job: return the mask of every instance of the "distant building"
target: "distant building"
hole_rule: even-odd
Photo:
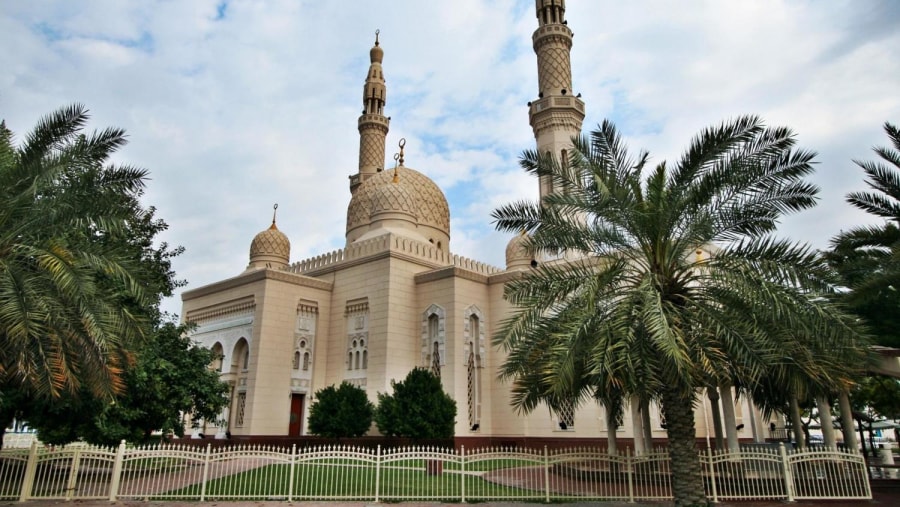
[[[215,349],[223,358],[218,366],[224,379],[233,386],[230,407],[219,422],[219,435],[305,435],[308,409],[316,390],[346,381],[364,388],[374,402],[377,392],[391,392],[390,381],[403,379],[413,367],[428,367],[440,376],[445,390],[457,401],[456,438],[505,439],[606,438],[603,407],[589,406],[552,413],[540,409],[525,417],[511,409],[509,386],[496,380],[503,353],[491,347],[490,336],[512,309],[502,296],[505,283],[531,269],[532,258],[521,248],[522,237],[513,237],[507,246],[505,270],[451,254],[450,209],[441,189],[426,174],[407,167],[402,144],[397,159],[385,167],[386,143],[391,120],[385,115],[387,93],[382,67],[383,51],[376,36],[363,93],[363,111],[357,123],[360,136],[358,172],[350,176],[350,199],[347,211],[345,248],[291,264],[289,238],[276,227],[276,220],[252,240],[247,270],[237,276],[183,293],[183,316],[198,325],[191,338]],[[529,104],[529,117],[539,150],[565,158],[573,136],[580,133],[585,113],[584,102],[572,92],[570,53],[573,35],[565,19],[565,0],[535,0],[539,28],[532,35],[538,65],[539,97]],[[644,422],[654,438],[666,438],[657,409],[653,406],[643,418],[628,413],[619,437],[632,438],[634,424]],[[737,405],[736,424],[742,424],[750,409],[743,402]],[[550,180],[538,182],[540,197],[554,192]],[[698,412],[698,437],[707,435],[704,413]],[[740,435],[752,436],[749,420]]]

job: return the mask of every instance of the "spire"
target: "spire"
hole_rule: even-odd
[[[404,165],[404,149],[406,142],[406,138],[400,138],[399,145],[400,151],[394,155],[395,164],[393,177],[391,182],[397,184],[399,181],[399,167]]]
[[[382,68],[382,64],[384,52],[380,45],[379,37],[380,31],[376,29],[374,46],[370,49],[370,64],[363,92],[363,109],[358,121],[358,128],[360,135],[359,162],[358,173],[350,177],[350,187],[351,193],[355,193],[356,188],[368,178],[383,169],[385,156],[385,139],[389,129],[389,119],[383,115],[386,102],[386,88]]]
[[[273,214],[272,223],[269,229],[272,229],[277,230],[276,222],[276,218],[278,205],[276,202],[273,206]]]
[[[535,0],[537,18],[539,25],[532,37],[534,50],[537,58],[539,91],[538,99],[529,103],[529,119],[536,139],[537,149],[540,153],[552,153],[560,163],[565,163],[568,151],[571,147],[571,138],[580,134],[582,123],[585,116],[584,102],[572,92],[572,84],[570,54],[574,34],[568,27],[565,18],[565,0]],[[541,198],[553,192],[552,183],[549,178],[543,177],[540,182],[540,194]]]

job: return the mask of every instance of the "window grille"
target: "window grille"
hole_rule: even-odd
[[[235,427],[242,427],[244,423],[245,408],[246,402],[246,392],[240,392],[237,396],[237,403],[235,419]]]
[[[574,402],[570,400],[568,401],[564,401],[557,410],[556,413],[558,420],[559,429],[564,430],[574,429],[575,425],[575,409]]]

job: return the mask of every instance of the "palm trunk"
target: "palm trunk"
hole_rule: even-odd
[[[616,415],[615,410],[607,406],[605,408],[607,439],[607,454],[614,455],[618,453],[617,446],[617,441],[616,434],[618,426],[616,419]]]
[[[699,505],[707,505],[707,500],[701,472],[701,467],[696,444],[696,432],[694,424],[693,397],[682,394],[675,387],[662,390],[662,406],[666,419],[672,474],[672,485],[675,503],[676,507]]]

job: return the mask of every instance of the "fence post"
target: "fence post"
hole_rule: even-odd
[[[627,474],[628,482],[628,499],[629,503],[635,503],[634,492],[634,481],[633,464],[633,460],[630,448],[626,448],[625,462]]]
[[[718,503],[717,492],[716,471],[714,466],[713,453],[712,449],[709,446],[707,449],[707,463],[708,467],[711,486],[712,500],[714,503]]]
[[[110,502],[117,502],[117,494],[119,489],[123,467],[123,464],[126,442],[123,438],[120,443],[117,450],[111,480],[109,499]]]
[[[550,491],[549,468],[549,459],[547,446],[545,444],[544,449],[544,471],[545,493],[545,502],[550,504]]]
[[[204,459],[201,486],[200,502],[205,501],[205,496],[208,479],[211,449],[211,444],[208,443],[206,449]]]
[[[37,442],[35,439],[32,443],[30,450],[21,491],[19,501],[23,502],[29,499],[32,493],[36,473],[37,463]]]
[[[465,449],[464,445],[461,445],[460,452],[460,466],[461,488],[461,503],[466,503],[465,478],[466,477],[465,470]]]
[[[295,475],[296,453],[297,446],[294,444],[292,445],[289,472],[290,473],[289,480],[288,501],[289,503],[293,501],[293,492]]]
[[[67,481],[65,498],[67,502],[71,499],[76,486],[79,466],[80,462],[81,448],[75,448],[72,460],[72,464],[69,471],[69,476]]]
[[[778,444],[783,467],[787,498],[787,502],[794,502],[794,487],[792,473],[784,443],[783,442]]]
[[[375,495],[374,502],[378,503],[380,499],[380,483],[381,461],[381,457],[382,455],[380,443],[377,447],[376,456],[376,462],[375,485]]]

